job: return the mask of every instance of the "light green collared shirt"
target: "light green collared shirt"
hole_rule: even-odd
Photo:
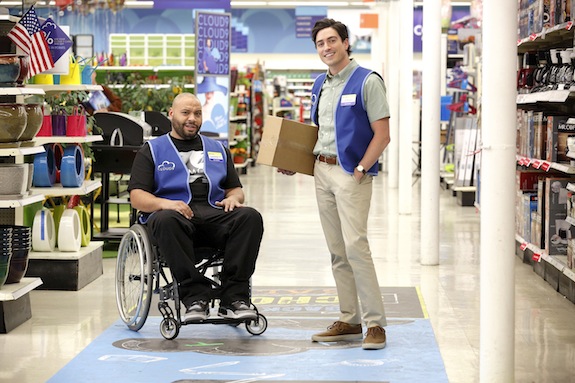
[[[326,80],[323,85],[319,99],[318,112],[319,129],[318,130],[318,139],[313,151],[315,155],[321,154],[328,156],[337,156],[335,129],[334,121],[336,109],[345,85],[352,72],[358,65],[354,58],[351,61],[342,71],[335,75],[331,75],[327,70]],[[365,84],[363,97],[370,123],[380,119],[389,117],[389,108],[386,95],[386,88],[384,83],[380,77],[374,74],[370,74],[367,79]]]

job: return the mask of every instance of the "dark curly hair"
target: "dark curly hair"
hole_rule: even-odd
[[[315,45],[318,32],[326,28],[333,28],[339,35],[342,41],[342,42],[349,38],[348,29],[346,25],[338,21],[328,18],[324,18],[317,21],[314,26],[312,30],[312,40]],[[351,48],[351,44],[347,48],[348,57],[352,53]]]

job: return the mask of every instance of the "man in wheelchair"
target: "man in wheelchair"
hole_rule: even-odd
[[[209,318],[209,301],[214,298],[220,298],[219,316],[234,319],[256,319],[257,314],[250,302],[250,279],[254,271],[263,233],[263,221],[259,211],[243,205],[244,195],[239,177],[235,169],[229,150],[216,140],[199,134],[202,123],[202,105],[192,93],[183,93],[176,96],[169,112],[172,126],[171,132],[147,142],[139,151],[134,160],[128,189],[132,206],[141,212],[140,223],[146,224],[162,255],[179,285],[180,298],[186,309],[183,322],[200,321]],[[220,248],[225,247],[221,279],[221,290],[218,297],[214,297],[211,282],[196,269],[195,265],[202,260],[195,257],[194,247],[200,239]]]

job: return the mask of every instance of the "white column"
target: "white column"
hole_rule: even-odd
[[[423,53],[422,60],[424,64],[422,68],[423,73],[422,84],[422,133],[421,138],[422,142],[421,161],[421,232],[420,261],[422,265],[439,265],[439,189],[440,165],[439,161],[440,141],[441,74],[441,50],[436,48],[441,46],[441,0],[427,0],[423,7]]]
[[[391,142],[386,150],[388,161],[388,182],[390,188],[398,188],[399,180],[399,77],[399,70],[400,66],[399,53],[399,35],[400,5],[399,0],[391,0],[389,6],[389,21],[387,39],[387,56],[389,59],[387,63],[386,80],[386,84],[388,95],[388,100],[390,111],[390,130]]]
[[[385,2],[377,2],[370,5],[371,10],[378,15],[378,28],[373,31],[371,46],[371,65],[368,67],[380,73],[387,85],[388,73],[387,47],[388,29],[388,25],[389,3]],[[381,162],[382,172],[388,172],[388,151],[384,151],[381,157]]]
[[[400,65],[399,120],[399,214],[411,214],[412,208],[412,175],[411,168],[413,152],[412,154],[413,106],[413,0],[402,0],[400,6],[400,31],[399,35],[400,45],[399,61]]]
[[[483,78],[481,122],[482,140],[481,179],[481,202],[480,329],[480,383],[514,382],[514,268],[515,256],[514,221],[515,199],[514,182],[516,163],[515,156],[516,82],[517,0],[483,0],[483,39],[482,46]]]
[[[372,69],[381,74],[385,81],[387,79],[387,50],[386,48],[388,32],[388,14],[387,10],[389,7],[387,3],[377,2],[370,6],[372,11],[378,15],[378,28],[373,31],[371,46],[372,46],[371,53],[371,69]]]

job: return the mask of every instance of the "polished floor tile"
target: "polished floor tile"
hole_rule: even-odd
[[[419,182],[415,183],[413,197],[413,211],[411,215],[397,214],[398,190],[388,188],[386,175],[375,178],[370,220],[369,238],[381,286],[415,286],[419,288],[436,337],[450,383],[479,382],[479,313],[480,217],[475,208],[458,206],[450,191],[441,191],[441,207],[440,266],[420,266]],[[58,371],[107,328],[118,319],[114,291],[114,259],[104,259],[104,275],[77,292],[51,291],[38,290],[31,293],[33,318],[8,333],[0,336],[0,382],[42,383]],[[319,223],[312,178],[304,175],[285,176],[264,165],[248,168],[248,174],[241,176],[249,205],[258,209],[264,217],[265,231],[253,284],[257,286],[334,286],[328,255]],[[515,332],[515,376],[517,382],[575,382],[575,332],[573,328],[575,305],[557,293],[528,266],[515,256],[516,303]],[[393,339],[389,339],[389,347],[393,347]]]

